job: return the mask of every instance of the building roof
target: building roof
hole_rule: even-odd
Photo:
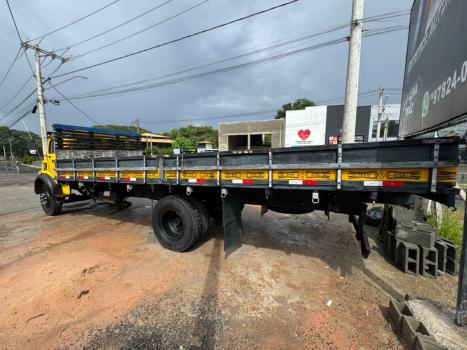
[[[141,142],[146,143],[153,143],[166,144],[170,144],[174,143],[174,141],[170,139],[166,138],[146,137],[142,137],[141,140]]]
[[[150,138],[169,139],[170,139],[169,136],[162,135],[158,134],[150,133],[141,133],[142,138],[143,137]]]

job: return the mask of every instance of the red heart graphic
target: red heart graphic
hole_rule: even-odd
[[[310,133],[311,133],[309,129],[304,129],[306,130],[300,130],[298,131],[298,135],[302,140],[306,140],[310,135]]]

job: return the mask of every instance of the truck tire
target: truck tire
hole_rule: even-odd
[[[167,196],[158,201],[153,211],[152,220],[154,232],[160,243],[164,247],[170,250],[180,252],[186,251],[198,241],[200,234],[200,225],[198,213],[189,201],[179,196]]]
[[[209,215],[207,210],[205,206],[201,200],[197,198],[192,196],[187,196],[189,197],[186,197],[191,204],[198,213],[200,226],[200,236],[204,236],[206,235],[209,228]]]
[[[56,198],[47,184],[44,183],[41,188],[40,193],[40,201],[43,211],[49,216],[53,216],[58,215],[61,213],[63,204]]]

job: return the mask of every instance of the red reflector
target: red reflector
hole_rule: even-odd
[[[383,187],[401,187],[403,186],[403,182],[401,181],[383,181]]]
[[[243,184],[250,185],[254,184],[254,180],[252,179],[244,179],[242,182]]]
[[[199,183],[205,183],[206,181],[206,179],[196,179],[196,182]]]
[[[317,185],[317,181],[315,180],[303,180],[303,185]]]

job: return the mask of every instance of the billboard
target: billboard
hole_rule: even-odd
[[[407,53],[399,135],[405,136],[435,128],[448,121],[457,118],[467,113],[467,0],[415,0],[412,8]]]
[[[316,106],[308,107],[303,110],[292,110],[286,112],[285,139],[285,147],[307,146],[331,144],[337,144],[342,126],[344,109],[344,105],[337,105],[333,106]],[[368,132],[369,128],[371,106],[359,106],[357,110],[357,116],[355,142],[367,142],[369,138]]]
[[[326,144],[325,139],[326,122],[327,112],[327,106],[316,106],[312,107],[308,107],[303,110],[286,111],[286,113],[285,147],[305,146],[322,145]]]

